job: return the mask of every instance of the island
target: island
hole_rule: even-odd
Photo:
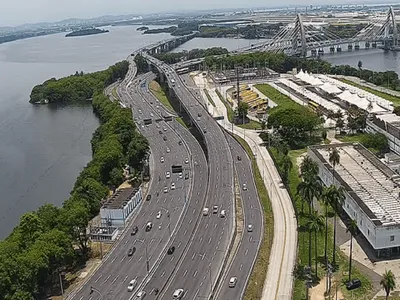
[[[142,26],[138,28],[137,27],[137,31],[144,31],[149,30],[149,27],[143,26]]]
[[[67,34],[66,37],[73,37],[82,36],[93,35],[98,34],[107,33],[110,31],[96,28],[92,28],[90,29],[85,29],[74,31],[72,32]]]

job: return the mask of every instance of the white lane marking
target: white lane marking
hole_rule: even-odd
[[[197,270],[196,270],[193,275],[193,277],[197,277],[196,276],[198,272]]]
[[[208,222],[207,224],[206,222],[205,229],[207,229],[209,225]]]
[[[243,265],[243,264],[241,264],[239,269],[241,272]]]
[[[118,275],[113,279],[112,284],[114,284],[114,283],[119,277],[119,275]]]
[[[192,219],[190,219],[189,222],[190,225],[192,223]]]
[[[138,260],[139,263],[142,259],[143,257],[144,256],[140,256]]]
[[[195,214],[196,210],[197,209],[193,209],[192,213]]]
[[[84,296],[81,296],[79,300],[82,300]]]
[[[180,248],[181,244],[181,242],[179,242],[177,246],[177,248]]]
[[[165,274],[165,270],[164,269],[160,276],[162,278]]]
[[[172,256],[170,260],[172,262],[174,260],[174,256]]]
[[[96,284],[100,279],[102,276],[101,274],[95,281]]]
[[[119,261],[122,262],[125,260],[125,257],[124,257]]]
[[[91,300],[93,298],[91,297],[88,299]]]
[[[204,282],[202,280],[199,286],[201,287],[202,286]]]
[[[203,237],[201,236],[199,240],[200,244],[203,240]]]
[[[116,259],[116,257],[114,257],[111,262],[113,263]]]
[[[248,252],[248,250],[247,248],[244,255],[247,256]]]
[[[214,226],[214,228],[217,228],[218,223],[215,223]]]
[[[183,276],[184,278],[187,274],[188,270],[186,269],[184,272]]]
[[[124,244],[126,245],[128,241],[127,239]]]
[[[123,283],[127,280],[128,276],[125,276],[124,280],[123,278]]]
[[[192,257],[192,261],[193,260],[196,254],[197,253],[193,253]]]
[[[133,256],[127,261],[131,262],[133,258]]]
[[[111,276],[111,274],[109,275],[108,276],[104,281],[105,282],[109,281],[108,280]]]
[[[213,238],[209,237],[208,242],[210,244],[212,239]]]
[[[187,230],[185,228],[184,235],[186,235],[187,234]]]

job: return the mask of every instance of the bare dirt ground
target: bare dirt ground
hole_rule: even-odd
[[[326,278],[324,277],[317,286],[316,286],[311,289],[310,290],[310,299],[313,300],[324,300],[326,299],[324,295],[326,287],[325,286]],[[336,299],[335,296],[335,287],[334,283],[332,283],[331,292],[331,299]],[[337,291],[337,299],[340,300],[344,300],[344,298],[339,288]]]

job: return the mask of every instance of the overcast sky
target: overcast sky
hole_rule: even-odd
[[[57,21],[69,18],[89,18],[109,14],[116,14],[145,13],[186,10],[210,9],[244,7],[264,7],[272,3],[276,5],[292,5],[317,4],[322,2],[318,0],[299,1],[301,0],[287,0],[272,2],[265,0],[249,0],[245,1],[241,0],[0,0],[0,26],[12,26],[27,23],[32,23],[46,21]],[[349,0],[327,0],[323,4],[338,3],[347,3]],[[353,0],[352,4],[361,0]]]

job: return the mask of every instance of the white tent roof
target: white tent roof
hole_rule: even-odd
[[[325,82],[322,86],[318,87],[328,93],[333,94],[337,94],[342,92],[342,90],[341,90],[336,86],[327,82]]]
[[[338,95],[339,98],[349,103],[357,106],[361,109],[368,111],[372,113],[382,112],[386,112],[387,110],[381,107],[375,102],[371,101],[372,105],[372,109],[368,110],[368,106],[370,105],[370,101],[368,99],[360,97],[356,94],[352,94],[347,90],[342,93]]]

